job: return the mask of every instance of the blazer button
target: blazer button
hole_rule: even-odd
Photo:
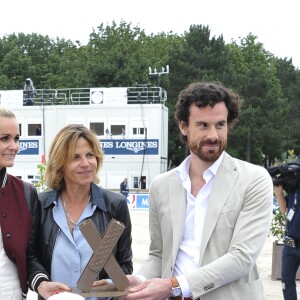
[[[3,214],[2,212],[2,217],[5,218],[7,217],[5,216],[7,216],[5,212]]]
[[[8,238],[12,237],[11,236],[11,234],[7,233],[6,236]]]

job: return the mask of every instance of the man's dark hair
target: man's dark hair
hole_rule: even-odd
[[[178,123],[178,124],[182,121],[186,123],[187,127],[189,124],[190,106],[194,104],[198,107],[204,107],[208,106],[214,107],[218,103],[224,102],[228,110],[228,116],[227,120],[229,129],[232,129],[236,123],[242,102],[238,94],[218,83],[210,82],[196,82],[191,84],[185,89],[180,92],[175,108],[175,117]],[[182,137],[186,142],[186,137],[182,136]]]

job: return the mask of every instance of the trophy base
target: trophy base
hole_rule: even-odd
[[[80,289],[76,287],[72,288],[72,293],[78,294],[83,297],[96,297],[100,298],[111,297],[116,297],[125,296],[129,294],[128,288],[122,291],[117,290],[117,288],[113,285],[104,285],[102,286],[92,287],[89,292],[85,292]]]

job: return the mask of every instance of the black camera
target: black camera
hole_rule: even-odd
[[[300,188],[300,159],[297,159],[297,160],[284,164],[277,166],[271,167],[267,169],[272,178],[273,182],[273,185],[278,186],[278,185],[282,185],[283,189],[286,191],[292,191],[297,189]]]

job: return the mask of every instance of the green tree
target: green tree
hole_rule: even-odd
[[[178,127],[174,119],[174,115],[175,105],[179,92],[189,84],[189,83],[202,80],[209,81],[223,81],[225,78],[225,72],[229,54],[228,50],[225,46],[225,42],[222,36],[214,37],[210,37],[210,30],[207,26],[197,25],[192,25],[182,38],[182,41],[170,50],[170,65],[171,69],[170,80],[168,105],[170,114],[169,125],[169,134],[170,138],[169,147],[169,159],[171,160],[170,167],[177,166],[183,159],[187,152],[179,137]]]
[[[118,26],[117,24],[113,22],[112,26],[105,26],[102,23],[98,28],[98,32],[93,31],[90,36],[87,50],[89,59],[88,63],[89,75],[93,82],[94,86],[114,87],[123,86],[132,86],[137,81],[144,81],[146,77],[145,75],[148,68],[141,55],[143,52],[143,42],[146,38],[145,32],[136,27],[132,29],[130,25],[123,22]]]
[[[285,101],[287,110],[287,114],[281,125],[285,130],[289,134],[285,138],[286,144],[282,151],[283,152],[290,148],[294,149],[296,153],[300,154],[300,138],[298,129],[300,125],[300,70],[296,70],[292,63],[292,59],[277,59],[275,63],[276,69],[276,74],[280,82],[281,87]]]
[[[22,89],[26,78],[29,77],[33,80],[34,86],[39,89],[52,87],[53,82],[57,88],[58,82],[62,85],[64,81],[63,77],[57,78],[61,64],[61,59],[68,48],[75,46],[71,43],[73,42],[58,39],[55,41],[47,36],[45,36],[34,34],[27,35],[20,33],[17,35],[13,34],[0,39],[0,72],[9,78],[9,89]]]
[[[121,86],[133,86],[137,83],[149,83],[150,80],[148,72],[150,66],[156,66],[160,68],[168,63],[169,55],[169,50],[172,46],[173,40],[177,39],[175,35],[162,33],[160,34],[147,36],[144,31],[137,27],[132,27],[131,23],[128,24],[122,21],[119,25],[113,22],[111,26],[100,25],[97,32],[94,30],[90,35],[90,39],[87,48],[88,63],[89,75],[94,86],[116,87]],[[155,85],[158,82],[154,80],[151,83]]]
[[[162,86],[168,93],[167,105],[169,109],[169,168],[177,166],[186,154],[185,146],[179,139],[178,127],[174,118],[174,109],[179,92],[190,83],[198,80],[218,81],[238,92],[245,99],[238,125],[229,135],[228,152],[236,157],[260,164],[268,165],[290,147],[294,148],[297,154],[300,150],[300,138],[298,132],[300,118],[300,72],[293,65],[291,60],[277,58],[263,48],[263,44],[257,42],[257,37],[251,34],[237,42],[226,44],[222,36],[212,37],[208,26],[198,25],[191,25],[188,31],[181,35],[173,34],[172,32],[147,35],[140,27],[132,27],[131,23],[121,22],[117,25],[114,21],[111,26],[101,25],[91,33],[88,44],[83,46],[78,42],[58,38],[54,39],[36,34],[13,34],[0,38],[0,89],[23,89],[25,78],[30,77],[38,89],[48,89],[91,87],[101,86],[105,87],[132,86],[139,83]],[[170,75],[149,78],[148,67],[160,69],[166,65],[170,66]]]
[[[230,136],[229,143],[229,152],[234,154],[238,157],[254,163],[267,165],[279,155],[283,146],[286,133],[282,125],[282,121],[286,115],[286,104],[283,97],[280,83],[276,75],[275,60],[273,56],[263,48],[262,44],[256,41],[257,37],[251,34],[241,40],[241,45],[238,45],[234,42],[228,47],[232,53],[231,58],[231,71],[229,72],[231,84],[240,94],[243,98],[243,105],[239,120],[238,126],[234,129]]]

